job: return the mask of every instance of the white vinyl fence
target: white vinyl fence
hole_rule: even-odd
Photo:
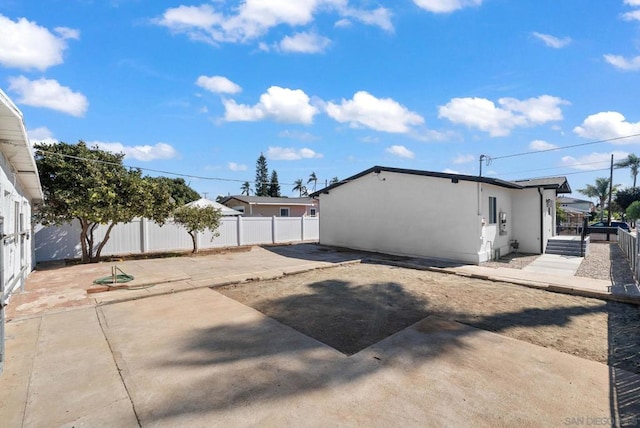
[[[223,248],[235,246],[303,242],[317,242],[319,238],[319,217],[224,217],[217,231],[220,235],[212,239],[213,233],[208,230],[197,235],[199,249]],[[191,250],[192,246],[191,238],[183,227],[169,222],[161,226],[147,219],[136,219],[129,223],[115,225],[101,255],[118,255]],[[70,259],[77,259],[81,257],[80,237],[80,228],[78,222],[69,225],[45,227],[38,225],[35,229],[35,250],[36,262]],[[103,239],[107,226],[99,226],[95,233],[97,244]]]
[[[618,228],[618,244],[629,262],[630,267],[637,282],[640,277],[640,265],[638,262],[638,258],[640,254],[638,247],[640,244],[640,240],[637,239],[637,236],[625,231],[625,230]]]

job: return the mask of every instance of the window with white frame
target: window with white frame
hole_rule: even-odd
[[[288,207],[282,207],[284,208],[280,208],[280,216],[283,217],[288,217],[290,216],[290,212]]]
[[[491,197],[490,195],[489,200],[489,219],[488,223],[491,224],[496,224],[497,222],[497,204],[496,197]]]

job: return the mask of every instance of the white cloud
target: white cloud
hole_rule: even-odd
[[[463,164],[472,162],[476,160],[475,156],[471,154],[466,154],[468,155],[459,155],[455,158],[453,159],[453,163],[456,164]]]
[[[626,158],[629,153],[618,151],[607,153],[593,153],[576,158],[572,156],[565,156],[560,159],[563,166],[583,171],[596,170],[606,168],[610,165],[611,157],[612,153],[614,156],[614,162]]]
[[[351,100],[347,100],[343,99],[339,105],[332,102],[327,103],[326,108],[327,114],[335,120],[341,123],[348,123],[353,127],[364,126],[379,131],[394,133],[406,133],[411,131],[411,126],[423,124],[424,120],[420,115],[407,109],[407,108],[390,98],[377,98],[365,91],[360,91],[355,94]]]
[[[41,143],[51,145],[59,142],[59,140],[53,137],[53,132],[46,127],[39,127],[31,130],[27,130],[27,132],[30,143],[32,146],[37,143]]]
[[[228,169],[232,171],[245,171],[247,170],[247,166],[243,164],[239,164],[234,162],[229,162],[228,165]]]
[[[273,147],[269,147],[267,151],[267,158],[271,160],[287,160],[287,161],[304,159],[321,158],[323,157],[323,155],[314,151],[314,150],[307,148],[297,149],[293,148]]]
[[[450,174],[462,174],[459,171],[448,168],[446,168],[441,172],[445,173]]]
[[[353,25],[351,21],[351,20],[344,18],[335,22],[334,27],[339,28],[347,28],[352,26]]]
[[[214,93],[218,93],[233,94],[241,92],[242,88],[238,85],[227,78],[222,76],[208,76],[201,75],[197,79],[195,84],[209,91]]]
[[[617,55],[606,54],[604,57],[605,61],[617,68],[626,71],[636,71],[640,70],[640,56],[632,57],[634,58],[627,59],[622,56]]]
[[[279,122],[310,124],[313,122],[313,117],[318,113],[318,109],[310,103],[310,99],[301,89],[294,90],[276,86],[272,86],[265,93],[260,96],[260,101],[253,106],[238,104],[233,100],[223,100],[226,121],[258,121],[266,119],[272,119]]]
[[[218,10],[208,4],[197,6],[183,6],[166,9],[162,16],[152,21],[158,25],[163,26],[175,33],[183,33],[193,40],[212,44],[245,42],[262,37],[274,27],[284,25],[291,27],[299,27],[308,25],[314,21],[316,14],[323,12],[335,12],[342,18],[349,18],[390,31],[393,27],[390,20],[391,15],[388,9],[381,7],[371,10],[349,8],[347,0],[307,0],[285,1],[244,0],[237,8],[233,8],[231,14],[225,14],[223,2],[218,2]]]
[[[638,134],[640,134],[640,122],[633,123],[628,121],[620,112],[602,112],[591,115],[586,118],[580,126],[575,127],[573,131],[581,137],[594,140],[603,140],[628,136]],[[611,143],[620,145],[640,142],[640,137],[634,137],[611,141]]]
[[[64,27],[59,27],[54,30],[58,34],[57,36],[45,28],[24,18],[19,19],[15,22],[0,14],[0,64],[6,67],[13,67],[27,70],[36,69],[43,71],[52,66],[63,63],[63,54],[67,47],[66,39],[79,39],[79,31]]]
[[[629,21],[638,20],[640,21],[640,10],[635,10],[633,11],[624,13],[622,16],[622,19]]]
[[[640,0],[624,0],[624,4],[631,6],[640,6]]]
[[[569,103],[560,98],[547,95],[543,95],[536,98],[531,98],[524,100],[520,100],[513,98],[502,98],[498,100],[499,107],[489,100],[482,98],[455,98],[445,105],[439,107],[439,117],[447,119],[456,124],[461,124],[487,132],[492,136],[507,136],[516,127],[540,125],[552,121],[558,121],[563,119],[562,111],[560,105]]]
[[[32,81],[23,76],[9,78],[9,89],[19,94],[18,103],[36,107],[42,107],[52,109],[78,117],[83,117],[88,107],[87,98],[82,94],[78,92],[73,92],[70,88],[62,86],[55,80],[41,78],[41,79]]]
[[[370,11],[350,8],[344,7],[346,8],[341,9],[341,15],[361,22],[365,24],[379,27],[386,31],[392,32],[394,29],[391,19],[391,13],[389,9],[381,7]],[[341,26],[337,24],[341,21],[337,21],[336,26]]]
[[[437,13],[449,13],[466,7],[479,6],[481,5],[483,0],[414,0],[414,2],[417,6],[430,12]]]
[[[150,161],[158,159],[172,159],[177,157],[178,153],[171,145],[161,142],[154,145],[126,146],[119,142],[112,142],[92,141],[86,143],[90,147],[96,145],[102,150],[118,153],[124,153],[126,158],[131,158],[140,161]]]
[[[533,32],[532,35],[545,43],[549,47],[553,48],[558,49],[562,48],[570,44],[572,40],[568,37],[560,38],[547,34],[540,33],[536,32]]]
[[[279,44],[279,49],[284,52],[303,53],[319,53],[324,52],[326,48],[330,45],[330,40],[327,38],[314,33],[302,32],[304,33],[297,33],[292,36],[287,36],[282,39]]]
[[[415,157],[415,154],[404,146],[402,145],[393,145],[385,149],[386,152],[395,156],[403,158],[412,159]]]
[[[542,140],[533,140],[529,145],[529,149],[539,151],[551,150],[557,148],[557,146],[555,145]]]

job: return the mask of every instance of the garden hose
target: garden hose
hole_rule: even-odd
[[[100,278],[93,281],[94,284],[107,285],[112,284],[116,284],[125,283],[133,280],[134,276],[124,273],[121,269],[114,265],[112,268],[112,275]]]

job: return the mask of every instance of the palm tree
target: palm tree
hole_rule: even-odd
[[[304,185],[302,179],[298,179],[294,181],[294,185],[295,185],[292,190],[293,191],[299,191],[300,197],[308,195],[307,194],[307,189]]]
[[[640,171],[640,158],[633,153],[629,154],[627,158],[619,161],[613,165],[617,168],[630,168],[631,175],[633,178],[633,187],[636,187],[636,180],[637,176]]]
[[[247,181],[245,181],[241,186],[241,194],[249,196],[252,189],[251,190],[250,183]]]
[[[339,178],[337,176],[333,177],[330,181],[329,184],[334,184],[339,182]]]
[[[315,172],[312,172],[309,177],[307,184],[313,182],[313,191],[315,192],[316,189],[317,177]]]
[[[609,195],[610,179],[606,178],[596,178],[595,185],[588,184],[584,189],[578,189],[578,191],[588,197],[593,198],[597,198],[600,202],[599,206],[600,206],[601,221],[604,221],[604,207]],[[614,185],[612,188],[612,193],[616,192],[619,186],[620,185]]]

